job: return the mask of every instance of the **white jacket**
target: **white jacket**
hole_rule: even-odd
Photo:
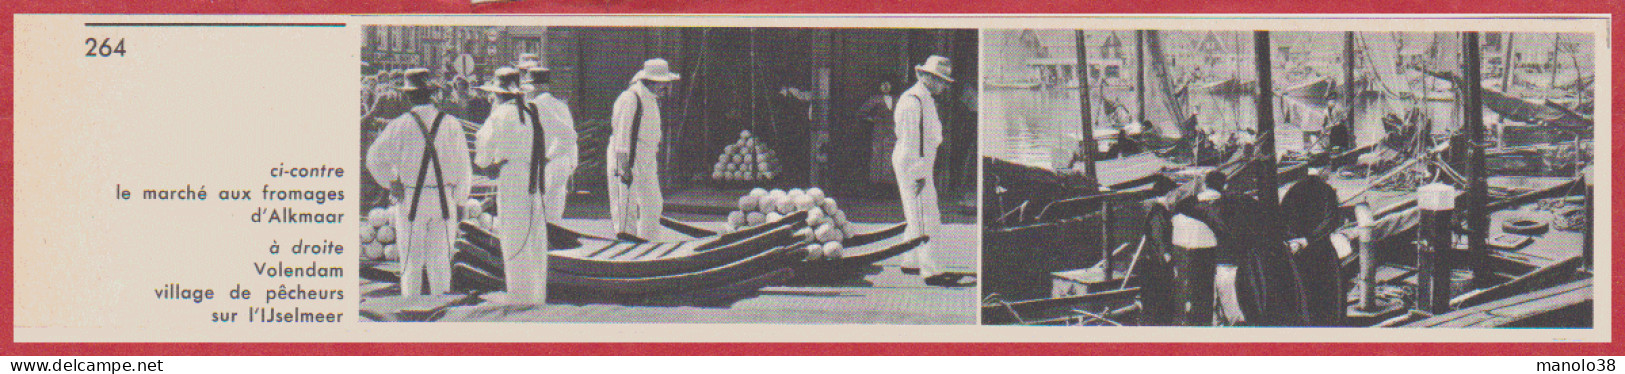
[[[898,99],[894,113],[894,127],[897,138],[892,155],[893,165],[901,180],[918,180],[930,177],[933,173],[937,151],[943,140],[942,127],[935,102],[925,85],[921,82],[916,84],[902,94]]]

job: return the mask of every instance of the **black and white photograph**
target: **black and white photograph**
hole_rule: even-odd
[[[984,30],[982,190],[983,258],[981,322],[988,325],[1378,327],[1443,328],[1592,328],[1594,313],[1594,265],[1593,182],[1596,77],[1594,36],[1587,33],[1483,32],[1096,30]]]
[[[411,321],[965,325],[976,323],[978,256],[978,33],[974,30],[671,27],[427,26],[364,26],[361,61],[363,244],[360,312],[367,321]]]

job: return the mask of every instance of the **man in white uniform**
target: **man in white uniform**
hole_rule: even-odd
[[[569,189],[568,184],[576,169],[579,160],[577,141],[578,137],[574,125],[573,117],[568,106],[563,102],[549,93],[550,83],[550,69],[539,66],[529,68],[526,72],[527,81],[525,88],[529,95],[527,98],[541,123],[546,139],[546,156],[548,161],[545,167],[546,183],[545,195],[547,218],[555,222],[562,219],[565,211]]]
[[[432,104],[433,89],[427,84],[430,72],[426,69],[410,69],[404,73],[404,82],[399,89],[413,106],[406,112],[388,123],[368,150],[365,161],[368,170],[378,184],[391,189],[400,188],[403,196],[396,218],[402,255],[401,288],[404,297],[422,295],[423,274],[427,272],[431,294],[443,294],[451,291],[451,252],[457,236],[455,202],[467,200],[471,186],[471,170],[466,137],[459,119],[442,112]]]
[[[475,164],[481,167],[500,166],[497,182],[497,233],[501,239],[509,303],[545,303],[547,271],[547,225],[543,195],[544,182],[541,167],[546,160],[540,153],[544,150],[545,135],[535,114],[524,101],[524,92],[521,86],[521,71],[505,67],[497,69],[489,83],[480,88],[496,96],[490,114],[477,134]]]
[[[612,108],[612,132],[607,152],[607,167],[612,225],[617,234],[626,234],[648,240],[656,240],[663,203],[658,177],[658,155],[662,132],[661,116],[658,99],[669,94],[672,83],[680,78],[672,72],[666,60],[657,58],[645,62],[643,68],[631,80],[629,88],[618,97]]]
[[[930,56],[923,64],[915,67],[918,82],[899,97],[894,114],[894,126],[897,139],[891,158],[907,224],[904,235],[906,239],[934,236],[940,229],[941,220],[933,174],[937,150],[943,140],[942,127],[933,96],[946,91],[951,83],[951,62],[946,57]],[[915,271],[930,284],[940,283],[939,276],[945,272],[932,256],[935,243],[927,242],[906,255],[903,266],[905,273]]]

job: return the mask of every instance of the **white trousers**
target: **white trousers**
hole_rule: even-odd
[[[531,304],[545,303],[547,280],[547,255],[548,251],[546,209],[543,196],[540,192],[533,194],[529,193],[530,164],[511,160],[503,168],[498,178],[497,201],[497,235],[501,238],[506,286],[510,303]]]
[[[906,226],[903,239],[908,240],[923,237],[932,237],[934,241],[941,238],[935,236],[940,232],[941,216],[936,189],[934,185],[934,177],[927,177],[923,188],[915,192],[915,180],[905,180],[905,177],[897,177],[897,183],[899,188]],[[933,242],[928,242],[914,249],[910,255],[920,267],[922,276],[932,276],[942,271],[933,258],[934,246]]]
[[[621,178],[615,175],[614,164],[608,172],[608,180],[612,226],[616,233],[625,233],[649,240],[656,240],[659,233],[659,222],[664,204],[657,173],[657,163],[653,155],[640,155],[637,164],[632,167],[633,183],[629,186],[621,183]]]
[[[578,165],[578,161],[576,157],[571,156],[552,160],[545,166],[546,184],[545,201],[547,217],[552,222],[556,222],[562,219],[565,211],[569,192],[568,183]]]
[[[451,255],[457,235],[455,211],[451,211],[452,219],[442,219],[438,191],[434,189],[423,189],[423,196],[419,199],[416,220],[409,220],[411,198],[409,194],[396,211],[395,224],[401,257],[400,283],[402,296],[411,297],[423,294],[424,273],[428,274],[430,295],[447,294],[451,289]],[[455,204],[451,204],[451,209],[455,209]]]

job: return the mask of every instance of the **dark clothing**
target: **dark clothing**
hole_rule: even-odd
[[[1315,326],[1339,326],[1345,313],[1347,292],[1341,272],[1341,263],[1327,236],[1343,225],[1345,220],[1338,212],[1338,198],[1336,190],[1319,177],[1309,176],[1293,185],[1284,195],[1282,205],[1289,209],[1282,209],[1281,216],[1285,223],[1286,239],[1307,238],[1308,245],[1293,255],[1306,297],[1309,324]]]
[[[859,107],[858,112],[860,120],[872,130],[871,147],[868,178],[871,182],[889,184],[895,183],[895,173],[891,164],[892,149],[897,141],[893,120],[893,113],[897,98],[893,97],[889,107],[885,100],[885,96],[877,95],[871,97]]]

